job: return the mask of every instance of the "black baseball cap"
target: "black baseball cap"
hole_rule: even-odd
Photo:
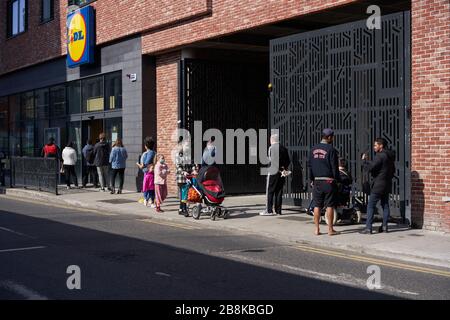
[[[334,136],[334,131],[332,129],[328,128],[327,128],[325,129],[324,129],[322,133],[323,133],[323,136]]]

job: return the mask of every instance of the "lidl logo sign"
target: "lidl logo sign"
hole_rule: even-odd
[[[92,6],[87,6],[73,12],[67,16],[67,63],[68,67],[75,67],[81,64],[92,63],[95,43],[95,30],[93,29],[94,21],[94,12]]]

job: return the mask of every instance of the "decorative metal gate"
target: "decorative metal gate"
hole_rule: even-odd
[[[280,140],[288,148],[295,164],[302,172],[305,182],[309,181],[307,166],[308,153],[312,145],[320,141],[322,128],[330,127],[335,130],[335,145],[341,156],[347,159],[358,190],[362,192],[362,184],[367,178],[367,174],[362,173],[360,155],[364,152],[371,154],[373,141],[377,137],[385,137],[396,154],[396,172],[391,199],[391,210],[393,214],[410,220],[410,150],[409,145],[410,125],[409,118],[410,96],[410,24],[409,11],[382,16],[381,30],[369,30],[364,20],[276,39],[270,42],[270,54],[271,80],[273,87],[271,98],[271,127],[280,129]],[[286,188],[286,197],[303,206],[308,205],[311,198],[309,183],[305,183],[305,190],[294,174]]]
[[[268,66],[259,64],[251,63],[211,61],[188,59],[182,59],[180,65],[180,111],[181,127],[189,130],[192,137],[194,133],[194,121],[202,121],[202,131],[212,128],[219,129],[224,137],[224,147],[226,144],[225,129],[241,129],[245,131],[250,128],[257,130],[268,128],[268,95],[267,91],[268,75]],[[260,175],[260,166],[256,164],[228,164],[219,166],[226,193],[230,194],[245,193],[256,193],[265,191],[265,177]],[[246,154],[249,151],[247,143]],[[234,152],[236,156],[236,142]],[[249,155],[245,154],[247,160]]]

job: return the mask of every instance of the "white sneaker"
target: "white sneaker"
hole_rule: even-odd
[[[148,204],[148,200],[144,200],[144,206],[146,206],[147,208]]]
[[[156,208],[156,205],[155,204],[151,204],[151,208]]]
[[[264,216],[272,216],[276,214],[272,212],[273,213],[270,213],[266,211],[263,211],[259,213],[259,215]]]

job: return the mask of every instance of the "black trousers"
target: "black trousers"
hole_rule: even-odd
[[[272,213],[273,211],[273,205],[275,204],[275,208],[275,213],[281,214],[282,204],[282,194],[283,188],[285,181],[285,177],[281,177],[280,173],[276,173],[278,174],[268,176],[266,195],[267,193],[267,212]],[[274,204],[274,197],[276,202]]]
[[[95,166],[86,166],[85,169],[83,177],[83,186],[86,186],[89,180],[89,176],[91,182],[96,188],[98,185],[98,177],[97,170]]]
[[[116,176],[119,175],[119,190],[122,190],[124,182],[124,172],[125,168],[120,168],[122,169],[112,169],[111,178],[111,184],[112,188],[115,188],[115,184]]]
[[[73,177],[74,178],[74,182],[73,180],[75,186],[78,186],[78,183],[74,165],[64,165],[64,170],[66,182],[67,186],[70,187],[71,183],[71,177]]]

